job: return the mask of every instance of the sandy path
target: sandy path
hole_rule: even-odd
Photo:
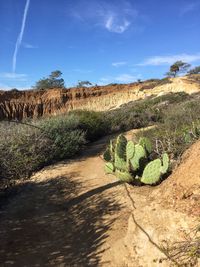
[[[36,174],[23,188],[22,192],[13,199],[1,214],[0,231],[1,240],[0,245],[0,266],[96,266],[98,265],[111,266],[112,262],[106,261],[111,243],[120,238],[123,232],[123,222],[127,224],[128,211],[125,209],[123,215],[123,197],[124,191],[114,177],[105,176],[103,168],[104,163],[99,156],[107,141],[106,137],[91,147],[77,160],[54,165]],[[118,224],[121,228],[118,232]]]
[[[0,266],[29,267],[57,266],[62,267],[75,266],[79,267],[86,266],[121,267],[167,267],[172,266],[169,261],[163,260],[164,255],[150,242],[148,238],[133,221],[132,213],[137,221],[157,244],[165,244],[172,241],[181,240],[184,236],[195,224],[197,219],[180,211],[175,206],[172,198],[172,207],[164,204],[163,197],[167,192],[171,192],[174,187],[173,177],[166,181],[158,187],[136,187],[128,186],[129,193],[134,202],[134,209],[131,203],[124,186],[115,180],[115,177],[104,174],[104,162],[99,158],[110,138],[106,137],[91,145],[78,159],[64,162],[48,167],[34,175],[31,180],[26,183],[19,194],[13,197],[0,213]],[[200,154],[200,142],[197,150],[199,154],[194,157],[198,159]],[[199,175],[199,168],[192,176],[195,181],[195,175]],[[190,169],[189,161],[185,168]],[[130,138],[132,132],[127,134]]]

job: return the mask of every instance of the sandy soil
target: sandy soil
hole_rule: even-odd
[[[109,136],[91,145],[78,159],[64,162],[48,167],[34,175],[31,180],[24,184],[20,193],[13,197],[0,213],[0,266],[14,266],[18,267],[27,266],[77,266],[130,267],[173,266],[172,262],[166,259],[160,248],[168,242],[180,240],[196,225],[199,214],[189,214],[180,208],[175,208],[163,200],[169,199],[169,194],[163,194],[167,185],[162,184],[158,187],[144,187],[138,188],[121,184],[113,177],[104,174],[104,163],[100,156],[108,141]],[[193,172],[192,180],[199,173],[199,169]],[[200,197],[200,191],[195,187],[195,195]],[[173,176],[165,183],[173,181]],[[160,246],[157,248],[154,242]]]

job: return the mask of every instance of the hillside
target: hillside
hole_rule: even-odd
[[[124,84],[116,84],[104,86],[99,86],[87,88],[54,89],[47,90],[7,91],[0,91],[0,119],[18,119],[20,120],[28,117],[31,118],[37,118],[48,115],[55,115],[65,113],[70,110],[80,109],[84,109],[96,111],[103,111],[113,109],[123,104],[152,95],[159,95],[171,92],[178,92],[183,91],[189,94],[200,91],[200,84],[197,78],[190,77],[179,78],[158,80],[148,80],[144,82],[122,85]]]

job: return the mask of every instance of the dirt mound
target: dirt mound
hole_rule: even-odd
[[[32,117],[36,118],[48,115],[55,115],[65,113],[70,110],[79,109],[84,109],[98,111],[103,111],[116,108],[123,104],[153,95],[159,95],[171,92],[179,92],[183,91],[189,94],[200,91],[200,83],[193,79],[183,78],[174,78],[176,79],[153,80],[149,80],[144,82],[127,84],[113,84],[105,86],[96,86],[88,88],[53,89],[45,90],[37,90],[19,91],[15,90],[7,91],[0,91],[0,119],[23,119],[28,117],[32,118]]]
[[[164,200],[166,204],[170,205],[170,206],[188,213],[191,215],[200,215],[200,140],[191,146],[184,154],[180,164],[170,177],[160,185],[159,192],[163,192],[163,196],[162,201]]]
[[[186,252],[179,253],[174,253],[174,244],[179,245],[183,244],[188,245],[187,240],[192,240],[194,237],[194,230],[199,226],[200,208],[200,141],[198,141],[189,148],[183,155],[181,163],[169,178],[157,187],[147,187],[135,188],[128,185],[130,207],[132,204],[132,214],[129,218],[126,235],[123,239],[123,243],[127,248],[127,266],[145,266],[154,267],[160,266],[164,267],[173,266],[200,266],[200,260],[190,258]],[[133,262],[138,262],[134,265],[131,265],[131,258]]]

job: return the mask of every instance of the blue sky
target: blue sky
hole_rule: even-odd
[[[97,84],[120,83],[128,83],[139,79],[158,78],[162,77],[172,63],[178,60],[183,60],[195,66],[200,64],[200,0],[171,0],[165,1],[155,0],[27,0],[0,0],[0,88],[30,88],[39,79],[49,75],[51,71],[58,69],[62,71],[67,87],[75,85],[78,80],[88,80]]]

